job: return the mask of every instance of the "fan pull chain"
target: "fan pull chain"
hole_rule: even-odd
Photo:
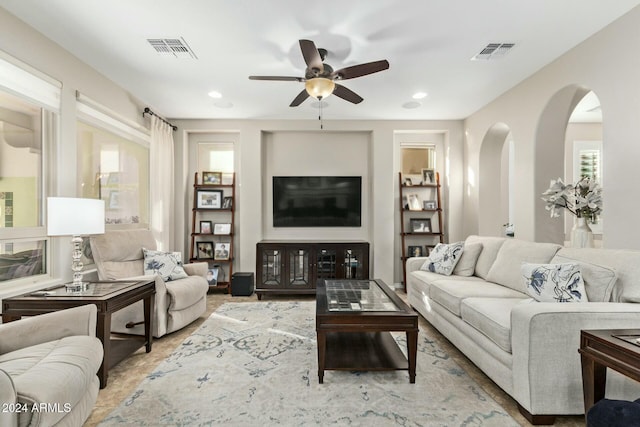
[[[319,105],[319,115],[320,127],[321,131],[323,129],[322,112],[323,112],[322,109],[323,105],[322,104],[322,97],[318,97]]]

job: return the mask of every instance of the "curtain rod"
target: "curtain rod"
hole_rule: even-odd
[[[153,115],[157,117],[162,121],[168,125],[174,130],[172,131],[177,131],[178,127],[174,125],[165,119],[153,112],[149,107],[145,107],[145,108],[142,114],[144,118],[145,113],[146,114],[148,114]]]

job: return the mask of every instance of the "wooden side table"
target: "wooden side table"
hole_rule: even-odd
[[[585,415],[594,404],[605,397],[606,369],[611,368],[632,379],[640,382],[640,346],[615,336],[640,337],[640,329],[619,329],[617,330],[581,330],[581,342],[579,352],[581,356],[583,384]]]
[[[74,292],[68,292],[63,286],[14,297],[7,298],[2,300],[2,319],[4,323],[20,319],[23,316],[37,315],[88,304],[95,304],[98,312],[97,316],[96,335],[103,344],[104,356],[98,374],[100,381],[100,388],[106,388],[109,368],[115,365],[125,357],[144,345],[147,353],[151,351],[152,345],[152,325],[154,308],[155,280],[135,281],[91,282],[86,291]],[[111,318],[113,313],[143,299],[145,331],[144,339],[132,335],[130,339],[111,340]]]

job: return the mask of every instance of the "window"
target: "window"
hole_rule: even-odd
[[[77,132],[79,192],[80,197],[101,199],[105,201],[105,218],[106,224],[149,224],[149,148],[144,145],[110,131],[82,122],[77,122]]]
[[[46,273],[46,233],[43,222],[43,149],[45,142],[52,133],[54,114],[29,101],[0,89],[0,283]]]
[[[234,146],[233,142],[216,142],[210,143],[198,143],[198,167],[199,171],[234,172]]]

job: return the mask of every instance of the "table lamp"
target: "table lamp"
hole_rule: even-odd
[[[83,265],[81,261],[82,251],[82,235],[103,234],[105,231],[105,206],[103,200],[94,199],[59,197],[47,197],[47,231],[49,236],[72,236],[71,242],[73,246],[71,268],[73,272],[73,282],[65,285],[68,290],[77,291],[87,289],[87,283],[82,281],[82,273]]]

